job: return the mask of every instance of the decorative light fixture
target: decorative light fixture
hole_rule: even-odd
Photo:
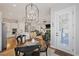
[[[31,3],[32,4],[28,4],[25,8],[26,14],[26,18],[25,23],[26,23],[30,24],[28,25],[31,26],[33,22],[38,21],[39,17],[39,10],[36,5]],[[26,32],[26,27],[27,27],[25,24],[25,30]],[[31,27],[30,28],[31,30]]]
[[[11,5],[14,7],[16,7],[16,4]]]

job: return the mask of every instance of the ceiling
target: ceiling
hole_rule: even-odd
[[[8,19],[9,20],[13,22],[13,21],[19,19],[17,20],[23,21],[24,17],[26,16],[25,11],[25,6],[29,3],[0,3],[0,10],[2,13],[2,18]],[[65,4],[67,3],[35,3],[35,6],[36,4],[39,10],[39,19],[41,20],[45,20],[49,22],[50,22],[50,12],[51,8],[54,10],[59,10],[59,9],[67,7],[73,5],[77,5],[77,3],[75,4],[71,3],[73,4],[69,3]]]

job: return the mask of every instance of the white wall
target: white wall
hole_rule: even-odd
[[[24,34],[25,30],[25,23],[21,22],[20,21],[17,25],[17,30],[18,34],[23,32]]]
[[[2,23],[1,15],[1,11],[0,13],[0,51],[2,51],[2,24],[1,21]]]
[[[77,5],[76,8],[76,32],[75,36],[76,34],[76,40],[75,38],[76,42],[76,55],[78,55],[79,57],[79,5]]]
[[[54,11],[51,7],[51,37],[50,46],[54,48],[56,48],[56,41],[55,34],[56,36],[55,30],[56,32],[55,27],[55,22],[54,18],[55,14],[54,16]]]
[[[2,24],[0,22],[0,51],[2,51],[2,27],[1,29],[2,25],[1,27]]]

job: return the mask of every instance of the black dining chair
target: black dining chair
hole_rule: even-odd
[[[19,35],[18,37],[17,35],[16,41],[17,39],[17,43],[20,43],[18,42],[23,43],[23,37],[26,37],[26,35]]]

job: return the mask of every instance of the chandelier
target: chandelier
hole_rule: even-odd
[[[39,15],[39,11],[36,5],[31,3],[32,4],[28,4],[26,7],[26,17],[28,22],[34,21],[38,20]]]
[[[39,17],[39,10],[35,4],[29,3],[31,4],[26,5],[25,9],[26,13],[26,18],[25,23],[30,24],[27,26],[25,24],[25,28],[28,27],[29,25],[31,30],[32,28],[32,26],[30,25],[34,24],[32,23],[38,21]],[[26,30],[27,29],[25,29],[25,30]]]

